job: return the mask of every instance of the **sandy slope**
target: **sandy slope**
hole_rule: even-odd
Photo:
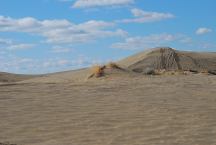
[[[21,81],[31,79],[37,77],[39,77],[39,75],[24,75],[14,74],[8,73],[0,72],[0,84],[3,83],[9,83]]]
[[[58,83],[65,82],[63,83],[68,82],[84,82],[88,77],[91,73],[90,69],[88,68],[84,69],[70,71],[57,73],[56,73],[45,75],[44,75],[40,77],[35,78],[27,80],[24,80],[19,83]]]
[[[108,78],[97,80],[89,80],[85,82],[74,83],[73,81],[63,81],[60,83],[27,83],[15,85],[1,85],[0,88],[0,125],[0,141],[4,142],[8,141],[22,145],[156,145],[172,145],[176,144],[183,145],[216,145],[216,139],[216,76],[198,75],[188,76],[147,76]]]
[[[175,50],[171,48],[156,48],[147,51],[141,52],[135,55],[129,57],[118,62],[121,66],[125,66],[133,70],[137,70],[141,72],[147,68],[159,69],[176,70],[191,70],[200,72],[201,71],[215,71],[216,73],[216,53],[197,52],[181,51]]]

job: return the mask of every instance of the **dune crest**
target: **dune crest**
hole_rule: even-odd
[[[127,58],[122,60],[118,62],[119,64],[120,65],[125,66],[131,70],[132,70],[136,72],[144,72],[145,70],[150,68],[156,70],[178,71],[180,70],[185,71],[203,72],[205,71],[214,74],[216,71],[216,53],[206,53],[190,52],[174,50],[174,49],[167,47],[169,48],[158,48],[154,49],[151,51],[145,51]]]
[[[167,47],[160,47],[162,48],[157,48],[144,51],[126,58],[122,60],[115,63],[111,63],[91,68],[86,68],[82,69],[56,73],[37,76],[25,75],[20,75],[4,73],[0,73],[0,83],[10,83],[17,82],[32,83],[36,82],[43,83],[49,83],[70,82],[82,82],[87,80],[91,78],[98,78],[103,77],[107,78],[114,77],[123,77],[132,75],[133,76],[146,74],[149,75],[164,75],[181,74],[188,75],[193,73],[197,73],[208,74],[216,75],[216,53],[198,52],[194,52],[180,51]]]

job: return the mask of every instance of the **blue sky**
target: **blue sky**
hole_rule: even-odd
[[[2,0],[0,2],[0,71],[18,73],[28,73],[32,74],[56,72],[80,68],[96,64],[105,63],[111,61],[115,61],[135,53],[151,48],[163,46],[169,46],[180,50],[199,51],[216,51],[216,0],[173,0],[171,1],[165,0],[74,0]]]

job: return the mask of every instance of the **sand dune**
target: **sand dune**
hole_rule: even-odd
[[[140,72],[144,71],[147,68],[159,69],[174,70],[191,70],[199,72],[204,71],[212,71],[212,72],[216,71],[216,53],[207,53],[201,52],[203,53],[194,52],[178,51],[171,48],[157,48],[150,51],[146,51],[133,56],[127,58],[119,62],[120,65],[125,66],[133,70]]]
[[[30,79],[35,78],[41,76],[39,75],[24,75],[14,74],[8,73],[0,72],[0,84],[3,83],[8,83],[17,82]]]
[[[198,73],[201,72],[211,72],[211,74],[216,74],[216,53],[210,53],[204,52],[200,53],[196,52],[182,51],[175,50],[171,48],[154,48],[137,54],[129,57],[115,63],[126,71],[120,71],[116,69],[106,69],[106,76],[112,76],[110,77],[130,75],[129,76],[139,75],[146,69],[151,68],[156,70],[161,69],[179,71],[179,70],[186,71],[193,71]],[[46,74],[38,76],[23,75],[19,75],[4,73],[0,74],[0,82],[14,82],[29,83],[33,82],[48,83],[69,82],[73,81],[74,82],[84,82],[88,80],[88,78],[92,73],[92,68],[87,68],[83,69],[64,72],[55,73],[51,74]]]
[[[7,82],[1,83],[0,88],[0,144],[6,142],[19,145],[216,145],[216,76],[206,73],[197,73],[186,75],[146,75],[131,71],[137,68],[144,69],[149,66],[149,62],[155,66],[169,67],[173,69],[180,69],[174,59],[175,54],[168,55],[174,63],[162,64],[154,62],[162,61],[160,49],[141,53],[118,62],[119,65],[123,67],[125,71],[121,71],[114,69],[106,69],[104,77],[88,79],[91,74],[91,68],[45,75],[29,79],[19,79]],[[178,63],[180,63],[182,69],[186,67],[186,62],[198,70],[204,69],[215,70],[215,53],[205,53],[183,52],[175,51],[179,57]],[[196,60],[197,65],[183,57],[189,56]],[[12,74],[13,78],[18,78]]]

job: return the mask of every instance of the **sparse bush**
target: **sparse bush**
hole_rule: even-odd
[[[93,66],[91,70],[92,73],[91,74],[88,78],[92,78],[95,77],[97,78],[102,77],[116,69],[122,70],[124,70],[115,63],[111,62],[109,64],[101,66],[99,65]],[[105,73],[106,71],[106,74]]]
[[[94,66],[92,69],[93,76],[98,77],[100,77],[104,75],[104,72],[105,66]]]
[[[208,70],[201,70],[200,73],[204,74],[208,74],[209,73]]]
[[[116,63],[112,62],[108,63],[106,66],[107,68],[116,69],[120,69],[120,68]]]
[[[165,69],[157,69],[155,70],[154,71],[155,75],[163,75],[167,72],[166,71]]]

